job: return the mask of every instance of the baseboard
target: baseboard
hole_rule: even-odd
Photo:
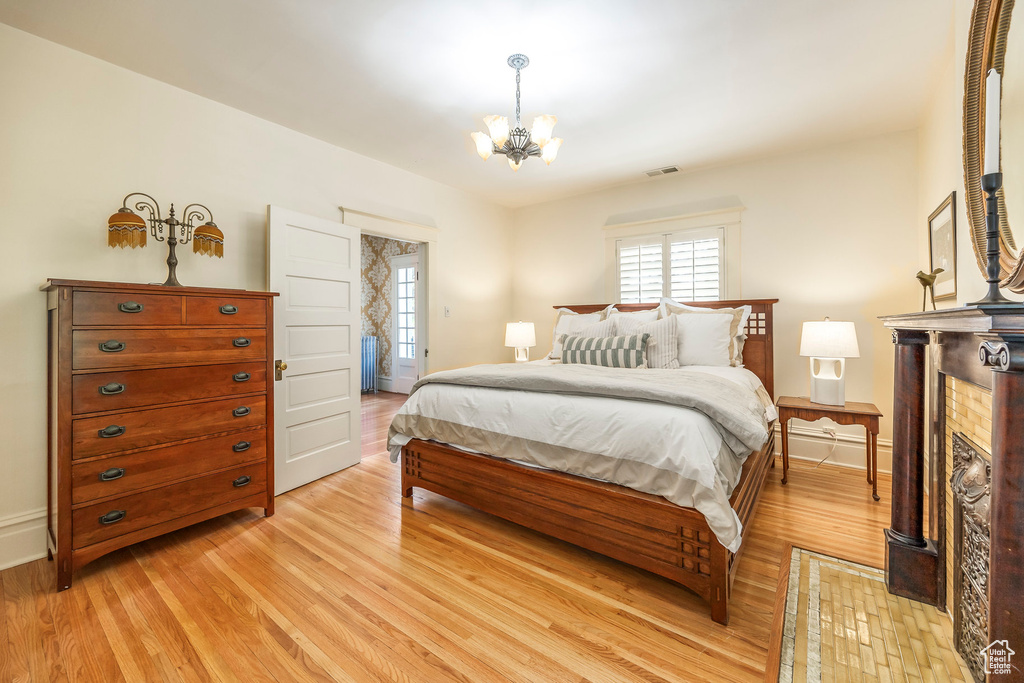
[[[393,388],[392,377],[378,376],[378,390],[381,391],[392,392]]]
[[[789,458],[818,462],[825,458],[833,446],[833,438],[817,429],[811,428],[791,426],[789,434]],[[836,465],[866,470],[866,436],[836,433],[835,449],[825,462]],[[891,473],[892,453],[892,440],[878,439],[877,448],[878,472]],[[781,425],[776,425],[776,453],[781,455]]]
[[[41,508],[36,510],[0,518],[0,570],[5,569],[39,559],[46,556],[46,508]]]

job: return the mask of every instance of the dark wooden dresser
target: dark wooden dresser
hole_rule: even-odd
[[[49,419],[48,552],[57,562],[57,590],[70,588],[73,573],[85,564],[116,549],[238,509],[262,506],[267,516],[273,515],[273,293],[216,289],[59,280],[51,280],[42,288],[47,294],[49,353]]]

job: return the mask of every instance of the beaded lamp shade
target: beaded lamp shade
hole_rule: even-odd
[[[217,227],[215,223],[209,221],[197,228],[193,235],[193,249],[194,253],[223,258],[224,235]]]
[[[146,246],[148,229],[144,219],[126,207],[122,207],[108,219],[108,243],[109,247],[133,248]]]
[[[159,205],[153,197],[144,193],[134,192],[125,197],[120,208],[108,219],[108,246],[113,247],[146,247],[148,232],[159,242],[166,242],[168,249],[167,265],[168,275],[164,286],[181,286],[176,277],[177,258],[175,252],[176,247],[192,241],[194,253],[222,259],[224,247],[224,234],[213,221],[212,212],[203,205],[195,203],[187,205],[181,215],[181,220],[177,219],[173,203],[165,219],[162,215]],[[148,220],[128,207],[130,202],[137,212],[148,212]],[[134,203],[129,201],[135,197]]]

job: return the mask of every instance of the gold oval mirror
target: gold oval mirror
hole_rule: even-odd
[[[1024,293],[1024,254],[1018,255],[1011,227],[1014,221],[1024,226],[1024,155],[1013,152],[1024,151],[1024,20],[1011,33],[1011,22],[1014,0],[977,0],[973,11],[965,72],[965,86],[963,120],[963,154],[966,207],[971,228],[971,238],[978,265],[982,273],[986,273],[986,253],[987,249],[985,195],[981,187],[983,159],[985,108],[985,81],[988,70],[994,68],[1002,75],[1001,134],[1001,169],[1003,173],[1003,186],[998,193],[1000,224],[1000,285],[1018,293]]]

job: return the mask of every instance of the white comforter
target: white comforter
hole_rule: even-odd
[[[700,510],[722,544],[735,553],[741,542],[741,524],[728,502],[747,454],[735,455],[711,419],[696,410],[660,403],[593,396],[582,396],[443,384],[424,384],[412,395],[396,416],[389,445],[392,461],[397,461],[402,446],[414,438],[439,440],[464,450],[514,458],[524,464],[540,466],[607,481],[662,496],[676,504]],[[754,395],[762,385],[754,374],[742,368],[690,366],[688,370],[697,370],[726,379]],[[778,417],[770,401],[761,400],[767,423]]]

